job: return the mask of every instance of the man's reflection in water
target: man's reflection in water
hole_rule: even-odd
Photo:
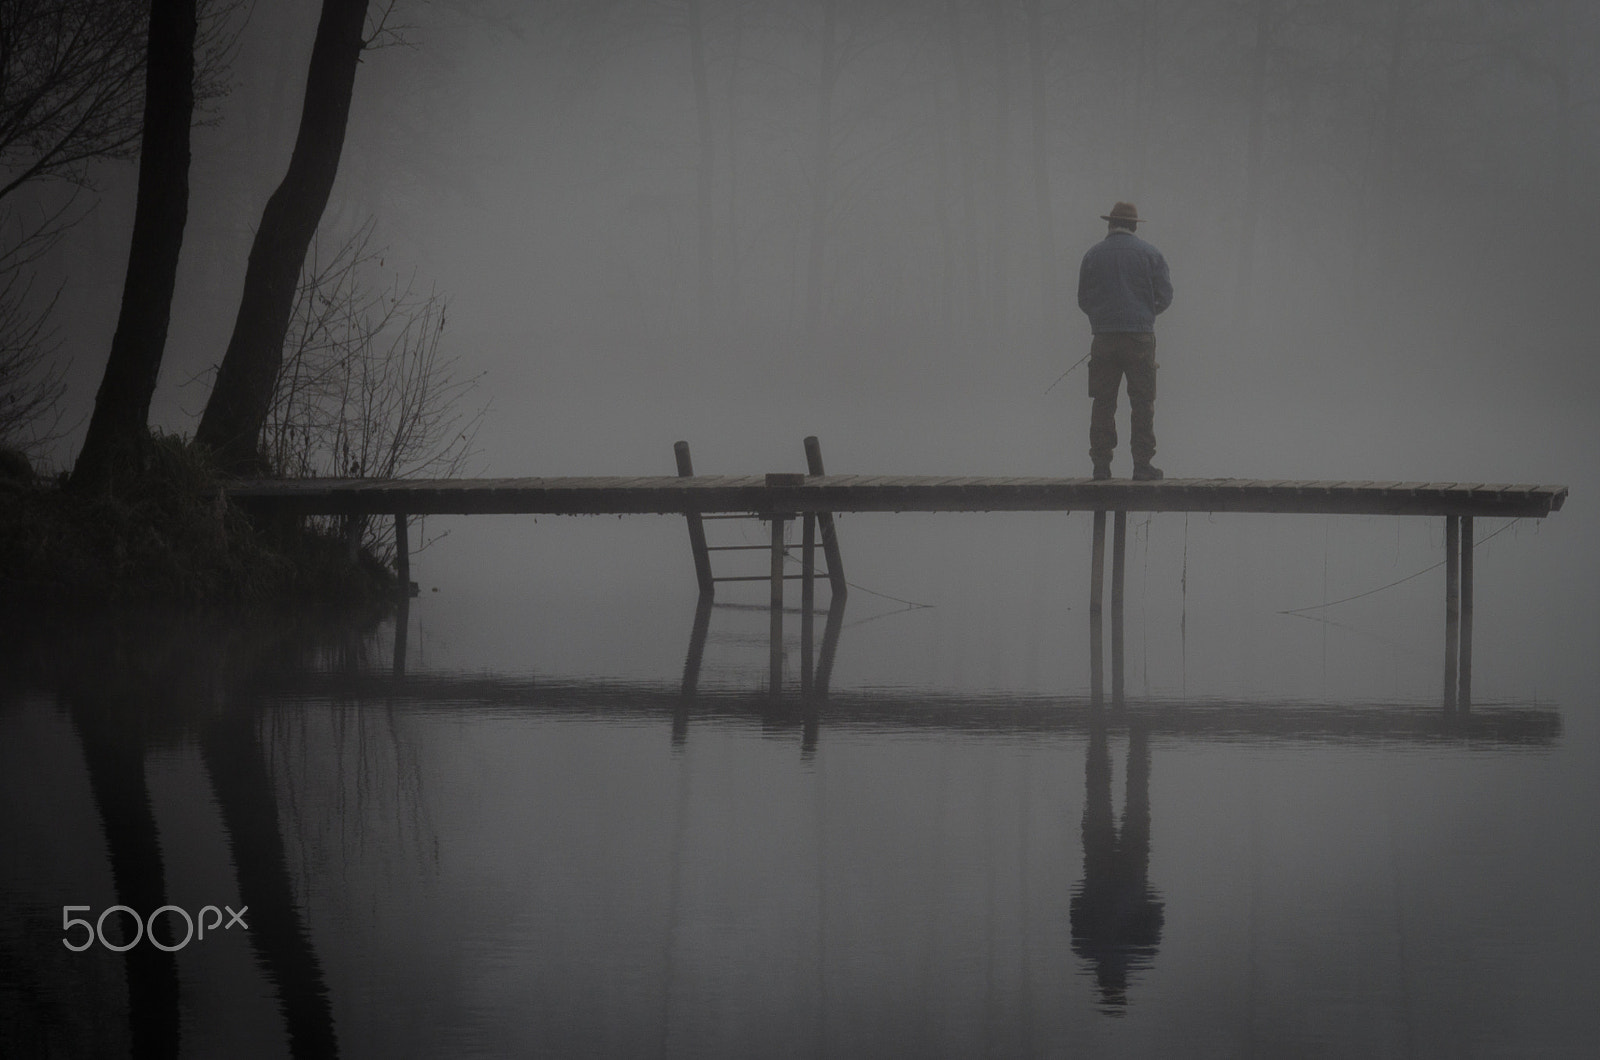
[[[1070,900],[1073,953],[1093,963],[1103,1012],[1118,1016],[1124,1011],[1129,973],[1150,964],[1156,952],[1164,920],[1162,903],[1148,883],[1150,824],[1149,785],[1150,763],[1147,732],[1141,723],[1130,724],[1125,805],[1120,835],[1114,821],[1111,791],[1111,760],[1104,711],[1097,706],[1092,713],[1086,771],[1086,803],[1082,823],[1085,876]]]

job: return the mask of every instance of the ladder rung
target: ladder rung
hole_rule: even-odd
[[[767,582],[773,579],[767,575],[754,575],[752,576],[719,576],[711,579],[715,582]],[[781,580],[801,580],[805,576],[797,574],[784,575]]]
[[[762,545],[741,545],[719,546],[706,546],[706,551],[745,550],[756,550],[771,551],[771,544],[764,544]]]
[[[715,601],[712,606],[717,609],[739,610],[757,612],[769,612],[771,609],[769,604]],[[782,611],[787,614],[805,614],[804,608],[792,606],[785,606]],[[827,615],[830,609],[826,607],[820,608],[814,608],[811,613],[815,615]]]

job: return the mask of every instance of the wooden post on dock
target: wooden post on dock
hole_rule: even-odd
[[[685,514],[700,592],[708,597],[714,594],[714,585],[703,522],[700,514],[691,512]],[[694,473],[688,443],[680,439],[674,446],[677,469],[679,477],[692,477]]]
[[[1444,699],[1446,708],[1453,708],[1457,703],[1459,668],[1460,601],[1460,516],[1448,515],[1446,519],[1445,544],[1445,575],[1446,583]]]
[[[1113,526],[1111,633],[1112,697],[1113,706],[1121,706],[1123,702],[1124,684],[1124,596],[1127,512],[1119,510],[1114,513]]]
[[[841,599],[846,596],[847,590],[832,512],[820,512],[816,514],[823,549],[828,568],[831,595],[835,599]],[[825,474],[818,437],[809,435],[803,442],[809,475],[820,476]]]
[[[1464,710],[1470,706],[1472,673],[1473,583],[1473,516],[1461,516],[1460,521],[1460,584],[1459,675],[1457,695],[1457,708]]]

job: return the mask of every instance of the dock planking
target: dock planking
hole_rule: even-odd
[[[800,484],[769,485],[764,475],[618,476],[388,480],[336,478],[246,481],[225,488],[230,498],[253,511],[299,515],[428,515],[527,514],[540,515],[901,512],[1087,511],[1263,513],[1542,518],[1561,508],[1569,490],[1562,485],[1221,479],[1167,479],[1150,482],[1039,477],[882,476],[826,474],[806,476]]]

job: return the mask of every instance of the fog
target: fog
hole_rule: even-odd
[[[1539,607],[1519,586],[1565,583],[1580,639],[1593,629],[1597,564],[1578,544],[1594,471],[1597,360],[1589,308],[1600,272],[1600,205],[1581,193],[1600,172],[1600,75],[1593,58],[1600,17],[1583,3],[1306,2],[1196,3],[710,3],[404,4],[359,68],[347,142],[318,245],[333,248],[370,219],[385,274],[448,299],[444,345],[458,376],[479,381],[462,405],[487,410],[468,472],[510,475],[670,473],[672,441],[688,439],[702,473],[799,470],[801,437],[817,433],[830,470],[852,473],[1087,474],[1086,322],[1075,306],[1076,264],[1114,200],[1133,200],[1172,268],[1176,301],[1159,322],[1158,462],[1174,477],[1568,482],[1575,498],[1533,547],[1512,547],[1510,606]],[[192,196],[169,339],[151,425],[191,433],[232,326],[254,224],[288,161],[318,4],[262,4],[234,21],[225,95],[207,100],[193,139]],[[666,521],[434,520],[450,536],[418,558],[425,587],[515,594],[519,576],[571,578],[570,593],[687,590],[680,529]],[[69,368],[69,431],[45,461],[65,468],[78,446],[114,324],[132,214],[132,165],[98,166],[92,208],[39,270],[39,297],[61,284],[54,320]],[[1282,584],[1347,548],[1329,596],[1436,560],[1437,529],[1349,531],[1351,520],[1273,521],[1251,532],[1233,519],[1195,557],[1239,591]],[[932,601],[992,546],[982,517],[848,520],[856,574],[896,595]],[[1170,586],[1187,536],[1165,517],[1149,539]],[[1319,594],[1282,591],[1265,605],[1294,607]],[[710,205],[709,248],[702,250],[700,191]],[[696,60],[703,61],[704,123],[697,109]],[[644,576],[616,556],[648,556]]]
[[[370,274],[447,300],[442,346],[482,423],[465,474],[670,474],[680,438],[702,474],[800,471],[813,433],[831,472],[1087,476],[1086,320],[1075,305],[1077,266],[1114,201],[1132,201],[1171,267],[1176,300],[1158,322],[1157,460],[1169,477],[1566,483],[1572,496],[1548,521],[1477,520],[1474,708],[1543,718],[1543,743],[1467,739],[1440,714],[1443,519],[1134,513],[1128,524],[1126,714],[1086,707],[1090,530],[1086,513],[844,515],[838,529],[851,591],[832,676],[837,709],[755,699],[768,671],[767,613],[719,609],[695,647],[696,583],[681,518],[428,518],[405,627],[417,700],[320,678],[391,674],[392,626],[288,676],[177,625],[189,685],[90,640],[83,657],[6,701],[4,828],[18,851],[12,933],[56,958],[55,904],[112,900],[74,703],[179,715],[149,763],[176,899],[197,906],[232,894],[210,772],[188,728],[244,712],[257,725],[308,930],[347,1051],[761,1054],[804,1048],[870,1056],[914,1040],[960,1055],[1068,1042],[1113,1056],[1190,1051],[1201,1041],[1231,1052],[1557,1051],[1594,1038],[1600,659],[1596,292],[1600,277],[1600,8],[1574,0],[615,0],[402,0],[358,70],[347,140],[316,251],[324,257],[370,222],[381,261]],[[225,15],[237,41],[194,130],[189,215],[152,427],[191,435],[232,329],[255,225],[289,162],[319,3],[277,0]],[[77,454],[116,322],[133,214],[134,164],[98,162],[72,202],[84,217],[36,267],[32,297],[53,307],[69,429],[37,457],[61,471]],[[1067,906],[1090,869],[1089,803],[1146,804],[1141,878],[1166,904],[1160,952],[1133,976],[1127,1021],[1101,1018]],[[190,1048],[276,1034],[275,981],[241,943],[184,971]],[[1414,711],[1422,738],[1272,731],[1325,706],[1367,719]],[[1120,729],[1189,710],[1267,721],[1250,732]],[[1102,728],[985,729],[989,707],[1098,719]],[[956,723],[886,721],[871,712],[878,693],[909,715],[941,705]],[[704,695],[662,712],[692,666]],[[718,603],[763,600],[764,587],[719,587]],[[735,543],[768,540],[755,522],[718,528]],[[47,184],[22,208],[47,209],[70,190]],[[52,979],[79,1005],[77,965]]]
[[[497,474],[657,471],[672,440],[689,436],[708,471],[789,467],[800,435],[818,432],[839,469],[1078,473],[1087,416],[1082,369],[1044,393],[1086,350],[1087,330],[1073,303],[1076,264],[1113,200],[1133,200],[1172,267],[1178,298],[1159,326],[1162,389],[1158,426],[1170,472],[1188,476],[1525,479],[1549,476],[1560,449],[1537,428],[1555,405],[1586,409],[1597,378],[1584,296],[1594,288],[1600,208],[1582,194],[1598,168],[1594,13],[1582,3],[1262,2],[1043,4],[1034,54],[1031,4],[864,3],[834,7],[829,143],[818,148],[827,3],[432,4],[400,9],[403,44],[370,50],[359,70],[347,144],[320,239],[332,245],[372,217],[388,268],[449,296],[448,346],[492,400],[481,465]],[[151,422],[165,430],[191,431],[232,323],[253,225],[288,161],[317,4],[256,5],[194,140],[191,206],[169,344]],[[76,410],[87,410],[110,341],[131,217],[131,165],[101,167],[95,208],[46,267],[68,277],[57,312]],[[709,299],[701,309],[698,180],[702,154],[711,158]],[[702,19],[708,144],[698,126],[689,12]],[[53,456],[69,462],[82,427]],[[1054,242],[1054,289],[1041,253]]]

